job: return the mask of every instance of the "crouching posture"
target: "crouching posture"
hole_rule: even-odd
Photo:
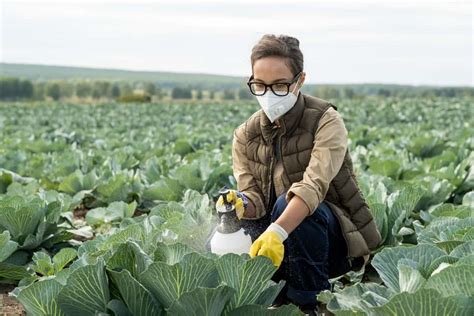
[[[237,182],[238,191],[232,191],[228,199],[237,204],[236,210],[240,210],[241,224],[252,237],[251,256],[263,255],[271,259],[278,268],[273,280],[286,279],[286,286],[280,294],[279,300],[303,306],[317,306],[316,296],[321,290],[330,289],[328,279],[362,267],[367,261],[371,250],[376,248],[381,238],[367,204],[357,184],[348,148],[348,133],[336,106],[325,100],[299,92],[307,74],[303,71],[303,57],[296,37],[265,35],[253,48],[251,56],[252,75],[247,83],[251,92],[262,107],[234,131],[232,152],[234,176]]]

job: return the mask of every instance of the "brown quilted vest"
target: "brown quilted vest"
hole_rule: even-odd
[[[381,236],[366,202],[359,188],[353,170],[352,160],[347,149],[341,169],[330,184],[324,200],[331,208],[339,222],[348,248],[347,258],[352,259],[366,255],[376,248],[381,240]],[[298,99],[294,107],[282,117],[283,122],[280,142],[284,176],[288,178],[282,183],[293,183],[302,180],[304,171],[310,160],[314,137],[320,118],[329,107],[337,108],[329,102],[300,92]],[[259,110],[250,117],[244,125],[244,129],[249,167],[263,195],[264,202],[267,210],[271,209],[269,202],[273,168],[275,161],[273,145],[279,130],[273,128],[271,123],[263,112]],[[290,188],[286,186],[285,191]]]

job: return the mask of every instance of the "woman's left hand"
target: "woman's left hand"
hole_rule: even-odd
[[[249,253],[251,257],[262,255],[270,258],[275,266],[278,267],[280,266],[284,256],[284,247],[283,242],[288,236],[285,230],[279,225],[275,223],[272,223],[265,232],[260,235],[254,242],[251,247]]]

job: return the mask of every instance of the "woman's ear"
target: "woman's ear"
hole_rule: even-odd
[[[304,72],[303,71],[300,77],[298,90],[299,88],[300,90],[303,84],[304,84],[305,78],[306,73]]]

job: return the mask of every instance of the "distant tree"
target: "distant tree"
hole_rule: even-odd
[[[100,98],[102,94],[101,93],[100,87],[96,85],[95,84],[92,88],[92,98],[97,99],[99,99]]]
[[[73,84],[70,81],[62,80],[58,82],[61,98],[71,97],[74,93],[75,88]]]
[[[41,81],[39,82],[35,82],[34,85],[34,89],[33,98],[36,100],[44,100],[45,98],[46,83]]]
[[[456,96],[456,92],[457,92],[455,88],[450,87],[446,87],[441,89],[441,95],[445,97],[449,97],[451,98]]]
[[[117,99],[120,95],[120,89],[119,85],[115,83],[115,84],[112,85],[110,93],[110,96],[115,99],[116,97]]]
[[[133,89],[130,83],[126,82],[125,82],[121,84],[120,88],[121,96],[128,95],[132,94],[133,93]]]
[[[254,96],[253,96],[250,91],[247,87],[243,87],[239,89],[238,94],[240,100],[248,100],[253,99]]]
[[[0,78],[0,99],[6,100],[13,99],[28,99],[32,97],[34,92],[33,84],[28,80],[21,80],[17,78],[7,77],[3,77],[5,78]]]
[[[32,82],[28,80],[23,80],[19,82],[20,97],[23,98],[27,98],[29,99],[33,97],[34,89]]]
[[[432,90],[434,89],[426,89],[421,92],[421,96],[425,98],[431,98],[436,97],[436,95],[435,91]]]
[[[80,82],[76,84],[76,96],[80,98],[85,98],[91,96],[92,88],[89,82]]]
[[[143,86],[143,90],[147,93],[152,96],[155,95],[156,91],[156,87],[154,83],[150,82],[146,82]]]
[[[474,88],[464,88],[462,92],[462,95],[467,97],[471,97],[474,96]]]
[[[50,97],[55,101],[60,99],[61,95],[60,85],[58,83],[54,82],[52,83],[48,83],[46,87],[46,95]]]
[[[350,99],[354,98],[354,96],[355,94],[353,89],[349,88],[345,87],[347,88],[343,88],[342,93],[344,97],[344,98],[348,98]]]
[[[215,91],[211,90],[210,92],[209,90],[209,99],[211,100],[215,99]]]
[[[203,98],[203,93],[201,89],[199,89],[198,91],[197,89],[196,99],[198,100],[202,100]]]
[[[188,87],[174,87],[172,90],[172,98],[175,99],[192,99],[192,92],[190,88]]]
[[[108,91],[110,91],[111,83],[108,81],[96,81],[93,86],[92,96],[95,98],[107,97],[108,95]]]
[[[160,87],[157,87],[155,93],[155,98],[160,100],[161,99],[167,94],[165,90],[164,92]]]
[[[379,88],[377,92],[377,95],[381,96],[388,97],[391,95],[391,91],[387,89],[383,88]]]
[[[324,86],[319,86],[317,87],[316,87],[314,92],[315,96],[325,99],[339,98],[340,97],[340,93],[339,90],[332,87]]]
[[[16,93],[17,93],[19,81],[17,78],[1,78],[0,81],[0,98],[3,99],[10,99],[14,98]]]
[[[223,92],[223,99],[228,100],[235,100],[235,91],[231,89],[225,89]]]

